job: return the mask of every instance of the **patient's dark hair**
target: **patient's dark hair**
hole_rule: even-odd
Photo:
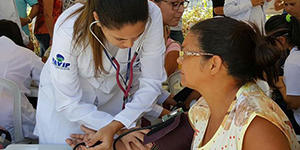
[[[232,76],[242,85],[248,82],[254,81],[258,79],[266,80],[270,86],[274,87],[276,81],[278,81],[277,70],[275,64],[279,58],[280,54],[278,50],[268,42],[258,29],[254,24],[248,24],[244,22],[229,18],[225,17],[220,18],[214,18],[205,20],[196,24],[191,28],[191,32],[196,35],[198,35],[198,43],[205,52],[214,54],[220,56],[228,68],[228,73]],[[213,56],[205,56],[207,59]],[[264,79],[264,73],[267,76]]]
[[[7,37],[13,41],[14,41],[14,43],[20,46],[26,47],[24,46],[26,45],[24,45],[20,30],[17,24],[11,21],[7,20],[0,20],[0,38],[1,36],[5,36]]]

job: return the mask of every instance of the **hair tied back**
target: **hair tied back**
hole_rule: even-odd
[[[291,22],[291,17],[293,17],[289,14],[287,14],[285,18],[287,22]]]

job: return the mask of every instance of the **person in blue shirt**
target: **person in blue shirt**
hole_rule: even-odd
[[[29,36],[30,34],[28,24],[32,22],[32,19],[36,16],[37,16],[39,9],[38,1],[36,0],[15,0],[18,12],[18,14],[20,17],[20,19],[23,31]],[[28,4],[31,8],[31,10],[28,16],[27,14],[27,6]]]

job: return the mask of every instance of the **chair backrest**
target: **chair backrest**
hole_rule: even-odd
[[[184,88],[181,84],[181,82],[180,71],[177,71],[175,72],[169,76],[167,81],[168,83],[169,91],[172,95],[176,95],[178,92]]]
[[[13,95],[14,99],[14,103],[13,107],[14,109],[13,113],[14,127],[14,136],[15,140],[13,141],[18,142],[23,141],[24,139],[22,128],[21,111],[21,93],[18,87],[14,82],[7,79],[0,78],[0,89],[3,88],[10,92]]]

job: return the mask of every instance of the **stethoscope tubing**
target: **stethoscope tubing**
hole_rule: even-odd
[[[125,107],[125,102],[129,96],[129,92],[133,81],[133,65],[137,57],[139,51],[143,43],[143,41],[145,37],[145,32],[149,31],[148,30],[148,25],[146,28],[142,37],[142,42],[140,43],[139,44],[136,50],[132,59],[130,61],[131,53],[131,48],[129,48],[128,60],[126,76],[126,81],[124,78],[120,73],[120,65],[116,58],[114,57],[108,52],[106,47],[101,41],[95,34],[92,30],[92,26],[100,21],[96,20],[90,24],[89,29],[91,33],[94,37],[101,45],[103,48],[104,52],[106,56],[109,60],[113,67],[115,68],[116,72],[116,78],[117,84],[121,90],[124,94],[123,100],[124,100],[122,109],[126,108]],[[125,89],[122,85],[120,81],[120,77],[124,83]],[[151,23],[151,18],[149,18],[150,20]],[[128,79],[128,77],[129,78],[129,82]],[[128,84],[127,83],[128,80]]]
[[[120,81],[119,76],[116,76],[116,80],[119,87],[123,92],[124,93],[124,97],[123,97],[125,101],[128,98],[130,89],[133,81],[133,65],[135,61],[138,54],[136,51],[133,57],[130,62],[129,67],[129,73],[128,71],[126,72],[130,74],[129,76],[129,80],[127,85],[125,85],[125,89],[121,84]],[[116,73],[119,74],[120,70],[120,66],[117,60],[113,57],[112,60],[117,67]],[[124,102],[122,107],[124,110],[125,104]]]

